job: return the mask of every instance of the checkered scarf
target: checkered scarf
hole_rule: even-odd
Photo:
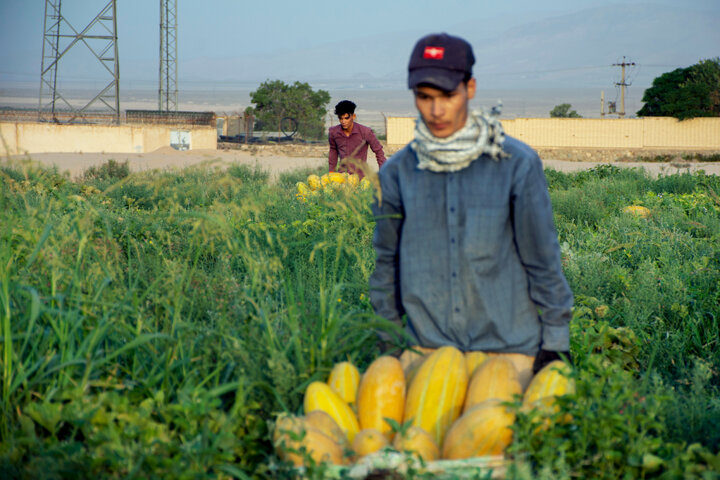
[[[450,172],[459,171],[484,154],[489,155],[493,160],[497,161],[509,155],[503,151],[504,133],[499,117],[503,105],[499,104],[488,113],[482,110],[474,111],[469,114],[465,126],[447,138],[438,138],[433,136],[420,116],[416,120],[415,137],[409,146],[418,154],[418,168],[438,172]]]

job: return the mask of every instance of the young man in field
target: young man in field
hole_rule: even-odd
[[[343,100],[336,105],[335,112],[339,120],[340,124],[329,128],[329,172],[344,171],[357,174],[362,178],[364,174],[361,168],[347,161],[345,165],[338,166],[338,160],[351,159],[367,163],[368,144],[374,153],[379,167],[383,165],[386,160],[382,146],[370,128],[355,122],[356,118],[355,112],[356,104],[348,100]]]
[[[462,351],[480,351],[506,355],[515,363],[526,385],[533,373],[551,361],[563,357],[569,360],[569,326],[573,297],[563,273],[549,195],[541,161],[529,146],[504,134],[496,110],[488,114],[468,110],[477,86],[471,70],[475,59],[470,45],[463,39],[445,34],[431,34],[418,41],[410,57],[408,82],[419,113],[414,140],[386,163],[379,173],[382,194],[372,207],[377,220],[373,241],[376,252],[376,268],[370,279],[372,304],[377,314],[401,326],[404,315],[411,345],[422,351],[452,344]],[[380,334],[384,346],[390,338]]]

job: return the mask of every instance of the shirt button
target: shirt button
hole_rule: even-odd
[[[459,313],[460,311],[460,309],[456,307],[455,310],[456,313]]]
[[[456,272],[452,272],[452,277],[454,278],[458,277],[457,276]]]
[[[455,244],[453,243],[455,243],[455,238],[451,238],[451,243]]]
[[[455,207],[450,207],[450,212],[454,212],[455,211]]]

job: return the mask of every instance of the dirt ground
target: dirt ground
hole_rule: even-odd
[[[127,160],[132,171],[184,168],[203,164],[222,167],[237,163],[253,167],[257,166],[268,171],[273,179],[280,173],[306,167],[314,168],[327,166],[327,148],[323,145],[306,146],[300,145],[280,145],[276,146],[246,146],[208,150],[176,151],[168,146],[149,153],[44,153],[20,156],[0,157],[0,163],[5,164],[30,160],[45,166],[55,166],[62,172],[67,172],[72,179],[80,176],[84,170],[92,166],[98,166],[112,159],[121,163]],[[682,173],[703,170],[708,174],[720,175],[720,162],[686,162],[679,154],[671,162],[635,162],[626,160],[633,157],[633,152],[615,151],[540,150],[540,155],[545,167],[565,172],[575,171],[609,163],[621,167],[643,167],[652,175]],[[369,152],[368,164],[377,171],[377,165],[373,153]],[[651,154],[643,153],[642,157],[651,158]],[[386,149],[388,154],[393,153],[393,149]]]
[[[73,179],[79,177],[88,167],[101,165],[112,159],[120,163],[127,161],[131,170],[135,172],[158,169],[162,170],[179,169],[201,165],[224,167],[237,163],[253,167],[257,166],[269,172],[272,178],[276,178],[279,173],[305,167],[314,168],[327,165],[327,159],[316,156],[292,156],[267,152],[252,152],[236,150],[200,150],[178,151],[168,147],[148,153],[40,153],[23,156],[11,156],[0,159],[1,163],[13,163],[29,160],[45,166],[55,166],[62,172],[67,172]]]

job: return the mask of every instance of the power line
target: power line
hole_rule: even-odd
[[[537,74],[548,73],[553,73],[574,71],[587,70],[602,69],[607,68],[607,65],[599,65],[595,66],[585,66],[569,68],[564,68],[541,70],[515,71],[484,72],[484,73],[498,76],[509,75]]]

